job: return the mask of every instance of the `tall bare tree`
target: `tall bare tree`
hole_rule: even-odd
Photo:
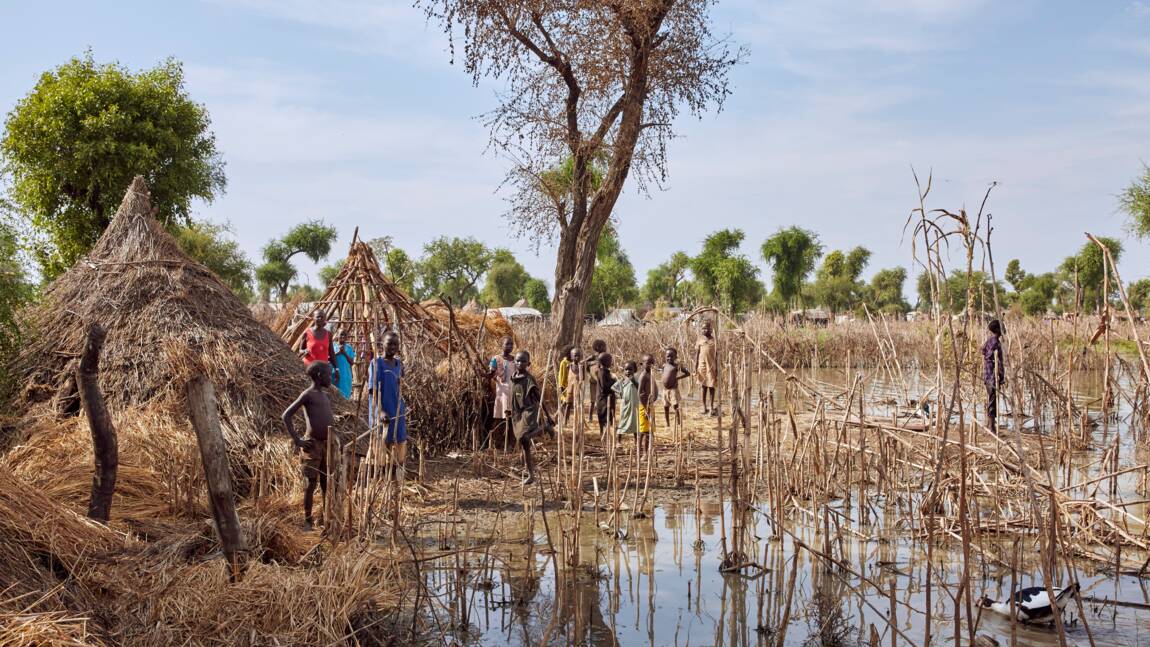
[[[729,69],[745,55],[743,50],[712,34],[709,13],[716,0],[417,0],[430,17],[439,21],[452,42],[462,32],[463,64],[476,83],[487,77],[501,79],[506,85],[498,106],[485,116],[494,149],[517,162],[507,178],[515,189],[509,216],[537,243],[559,237],[552,316],[558,326],[556,348],[579,341],[599,239],[633,168],[640,191],[666,179],[666,144],[675,135],[671,124],[683,109],[695,115],[720,106],[729,94]]]

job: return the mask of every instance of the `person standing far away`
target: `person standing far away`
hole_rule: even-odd
[[[406,426],[407,410],[402,398],[401,385],[405,369],[403,362],[397,356],[400,344],[399,334],[389,330],[382,339],[382,356],[375,357],[369,366],[368,385],[369,400],[373,403],[369,410],[369,426],[373,432],[383,431],[383,442],[388,458],[388,465],[395,467],[394,474],[398,482],[402,483],[405,472],[407,433]]]
[[[534,378],[529,371],[531,362],[529,353],[524,350],[517,353],[514,358],[515,372],[512,378],[511,395],[511,402],[508,413],[516,440],[523,450],[527,473],[521,484],[529,485],[535,482],[536,468],[532,450],[532,442],[540,433],[554,426],[541,400],[540,390]]]
[[[637,369],[635,361],[627,361],[624,366],[624,377],[615,381],[612,388],[620,404],[620,408],[616,432],[620,435],[630,435],[635,436],[638,442],[638,435],[640,423],[639,410],[640,406],[639,385],[635,376]]]
[[[576,346],[572,346],[560,366],[561,395],[560,400],[560,419],[564,428],[574,411],[577,392],[585,381],[584,377],[586,373],[581,350]]]
[[[642,358],[642,368],[638,381],[639,409],[639,449],[642,450],[650,447],[653,440],[652,433],[652,421],[651,417],[657,395],[657,383],[653,372],[654,364],[654,357],[646,353]]]
[[[714,416],[718,414],[715,393],[718,376],[717,345],[713,335],[713,329],[710,321],[704,321],[701,328],[701,336],[696,347],[696,374],[702,388],[702,394],[703,414]],[[708,405],[708,395],[710,400]]]
[[[984,359],[983,378],[987,394],[987,420],[989,428],[993,430],[997,429],[997,401],[998,389],[1005,383],[1004,354],[1001,342],[1002,326],[998,319],[994,319],[987,324],[991,335],[982,346],[981,351]]]
[[[585,361],[585,368],[589,377],[588,384],[589,391],[588,406],[588,419],[594,418],[600,390],[597,382],[599,357],[603,354],[607,352],[607,346],[605,341],[601,339],[597,339],[592,342],[592,351]]]
[[[356,358],[356,353],[354,347],[348,340],[348,335],[346,329],[341,329],[338,338],[338,343],[335,348],[334,360],[333,364],[335,373],[338,377],[334,383],[337,389],[345,399],[350,399],[352,392],[352,367]]]
[[[600,437],[604,435],[608,425],[613,422],[615,405],[616,393],[613,388],[615,383],[615,379],[610,370],[613,363],[613,358],[609,353],[603,352],[598,357],[595,381],[596,386],[595,411],[600,430]]]
[[[305,330],[299,351],[305,364],[317,361],[328,363],[335,370],[332,363],[335,353],[331,332],[327,330],[327,315],[323,309],[316,309],[313,316],[314,320],[313,325]],[[339,376],[333,372],[331,382],[338,382]]]
[[[333,422],[333,414],[327,390],[331,383],[331,368],[326,362],[317,361],[307,364],[306,372],[312,382],[282,414],[282,421],[296,448],[302,451],[301,459],[302,473],[306,480],[306,485],[303,503],[306,529],[314,528],[313,512],[314,496],[316,485],[320,487],[322,495],[326,498],[329,471],[327,460],[327,441],[329,430]],[[306,426],[305,436],[301,437],[293,426],[292,417],[302,407],[304,411]]]
[[[690,376],[690,372],[678,365],[677,349],[669,346],[665,351],[665,363],[662,370],[661,380],[663,389],[662,396],[666,425],[671,426],[670,412],[673,408],[675,414],[676,424],[682,425],[680,408],[681,396],[678,384],[679,380]]]
[[[495,397],[493,412],[493,419],[497,422],[503,422],[506,450],[507,419],[510,413],[511,405],[511,391],[512,379],[515,373],[514,360],[512,354],[514,342],[511,336],[503,338],[502,354],[492,358],[489,364],[488,379],[494,379]]]

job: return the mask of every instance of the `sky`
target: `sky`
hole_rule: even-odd
[[[918,201],[912,170],[935,179],[927,207],[976,210],[990,183],[997,182],[988,204],[995,227],[992,240],[998,273],[1014,257],[1030,272],[1048,271],[1084,244],[1083,231],[1122,238],[1127,249],[1118,268],[1126,282],[1150,275],[1150,244],[1127,236],[1117,196],[1150,160],[1150,1],[1108,0],[719,0],[711,15],[715,31],[746,47],[749,56],[731,72],[732,93],[722,111],[677,120],[665,185],[643,196],[632,182],[615,209],[621,240],[640,276],[678,250],[695,253],[706,235],[719,228],[739,228],[747,234],[743,250],[771,277],[757,250],[779,228],[798,225],[817,232],[827,251],[862,245],[874,252],[866,276],[883,267],[903,266],[917,275],[903,225]],[[228,191],[211,204],[196,204],[195,217],[230,225],[239,244],[256,261],[262,245],[303,220],[323,219],[341,232],[331,260],[342,257],[357,226],[363,239],[387,235],[415,255],[435,236],[475,236],[490,245],[512,248],[530,272],[552,284],[554,249],[545,246],[536,254],[505,218],[507,193],[499,186],[511,163],[490,151],[481,115],[497,105],[498,83],[476,85],[451,57],[443,31],[406,0],[216,0],[173,2],[14,2],[0,2],[0,107],[5,113],[34,86],[39,74],[90,48],[95,58],[141,70],[171,56],[183,62],[190,96],[207,107],[226,167]],[[315,267],[303,262],[304,278],[318,284]]]

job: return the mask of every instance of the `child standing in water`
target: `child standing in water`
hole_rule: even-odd
[[[312,382],[282,414],[282,421],[296,448],[302,451],[301,458],[302,473],[306,480],[306,488],[303,502],[306,528],[310,530],[314,527],[313,511],[314,495],[317,484],[321,490],[321,495],[326,497],[328,479],[327,444],[329,430],[333,422],[333,414],[327,390],[331,383],[331,366],[325,362],[315,361],[307,365],[306,372]],[[292,417],[302,407],[304,411],[306,430],[304,436],[300,436],[293,426]]]
[[[661,378],[663,390],[662,397],[666,426],[671,427],[670,411],[674,410],[677,425],[682,423],[680,408],[681,398],[679,387],[679,380],[690,376],[690,372],[678,365],[677,360],[677,350],[673,347],[667,347],[665,351],[665,362],[661,374]]]
[[[382,356],[374,358],[369,366],[368,385],[368,393],[371,404],[369,408],[369,425],[374,433],[382,433],[384,446],[388,456],[388,464],[396,467],[395,474],[401,482],[404,475],[407,436],[406,425],[407,410],[401,395],[401,382],[405,369],[403,362],[397,356],[400,344],[399,335],[392,331],[385,334],[382,341],[383,349]]]
[[[1004,355],[1001,343],[1002,328],[1000,320],[994,319],[987,325],[992,336],[987,339],[981,349],[984,360],[983,373],[983,378],[988,400],[986,412],[987,412],[988,425],[992,430],[997,429],[997,391],[1005,381],[1004,360]]]
[[[702,388],[703,415],[717,415],[717,404],[715,400],[715,394],[718,377],[717,346],[714,336],[711,321],[704,321],[701,330],[701,337],[697,343],[696,350],[696,374]]]

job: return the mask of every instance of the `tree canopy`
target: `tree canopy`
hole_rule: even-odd
[[[690,266],[695,279],[696,288],[702,298],[733,312],[742,312],[759,302],[765,290],[758,278],[759,271],[747,257],[738,252],[745,236],[741,229],[725,229],[713,233],[705,239],[700,253],[691,260]]]
[[[771,268],[775,296],[786,306],[790,306],[801,294],[803,284],[814,269],[823,249],[816,233],[796,226],[778,230],[778,231],[763,243],[761,250],[762,256]]]
[[[1127,223],[1131,232],[1140,239],[1150,238],[1150,166],[1143,164],[1143,173],[1128,186],[1120,196],[1120,205],[1126,213],[1128,218]]]
[[[1088,241],[1080,248],[1078,254],[1066,258],[1059,267],[1069,285],[1077,284],[1079,305],[1088,307],[1094,311],[1100,311],[1104,298],[1112,298],[1117,289],[1115,281],[1110,282],[1110,294],[1103,295],[1104,272],[1105,272],[1103,251],[1095,243]],[[1117,264],[1123,251],[1123,244],[1115,238],[1099,237],[1098,240],[1105,245]]]
[[[691,263],[691,259],[684,251],[675,251],[669,260],[648,271],[647,278],[642,289],[642,299],[651,304],[662,302],[668,305],[684,305],[687,299],[689,283],[687,276]]]
[[[886,314],[902,314],[910,309],[903,295],[903,287],[907,277],[906,269],[901,267],[878,270],[872,278],[866,292],[867,305],[873,309]]]
[[[34,286],[28,279],[20,259],[17,237],[13,229],[7,222],[0,220],[0,352],[7,356],[19,347],[20,331],[17,319],[17,312],[35,296],[36,291]],[[5,383],[5,376],[0,376],[0,395],[9,385]]]
[[[860,280],[861,275],[869,261],[872,252],[860,246],[856,246],[847,253],[837,250],[827,254],[817,272],[812,290],[817,301],[832,312],[839,312],[851,309],[862,300],[866,287]]]
[[[264,264],[255,269],[255,275],[263,297],[269,299],[273,295],[282,300],[289,296],[291,283],[297,278],[298,271],[291,263],[292,258],[300,254],[317,263],[323,260],[330,254],[331,248],[338,236],[336,229],[320,220],[316,220],[298,224],[292,228],[281,238],[270,241],[263,249]]]
[[[423,257],[419,264],[419,298],[423,299],[442,296],[449,298],[457,305],[478,297],[478,282],[491,266],[494,255],[483,243],[473,237],[444,237],[434,239],[425,245]]]
[[[597,251],[595,268],[591,284],[591,294],[587,309],[589,313],[602,316],[618,306],[629,304],[638,298],[638,290],[635,272],[628,256],[621,246],[614,229],[609,227],[600,238]]]
[[[486,274],[486,281],[479,299],[489,307],[498,307],[511,306],[525,296],[525,287],[527,282],[531,277],[510,251],[505,249],[497,249],[493,252],[491,265]]]
[[[109,223],[134,175],[146,178],[157,219],[167,224],[188,224],[193,198],[210,202],[225,189],[226,179],[207,110],[187,95],[181,63],[171,58],[150,69],[133,72],[116,63],[97,64],[90,52],[43,74],[33,89],[9,112],[0,146],[5,171],[11,176],[11,195],[18,211],[46,236],[33,252],[45,278],[53,278],[88,251]]]
[[[430,17],[440,22],[449,39],[463,35],[463,66],[476,83],[485,78],[499,78],[507,90],[499,94],[501,103],[487,117],[493,147],[518,162],[507,178],[518,191],[511,199],[511,217],[523,223],[532,235],[549,237],[558,232],[553,309],[558,328],[553,347],[559,349],[579,339],[598,261],[598,243],[629,177],[634,172],[641,188],[665,177],[667,144],[674,137],[673,122],[683,109],[697,115],[722,104],[729,92],[729,70],[740,58],[742,50],[731,51],[729,41],[710,33],[711,0],[572,2],[566,0],[416,0]],[[550,196],[540,176],[564,159],[570,159],[571,173],[561,192]],[[602,182],[593,182],[597,167],[602,170]],[[539,206],[553,204],[544,213]]]
[[[251,262],[235,240],[230,238],[230,230],[225,226],[204,222],[193,222],[186,225],[178,225],[171,228],[175,239],[184,252],[210,269],[242,299],[249,302],[255,297],[252,287],[253,267]]]

